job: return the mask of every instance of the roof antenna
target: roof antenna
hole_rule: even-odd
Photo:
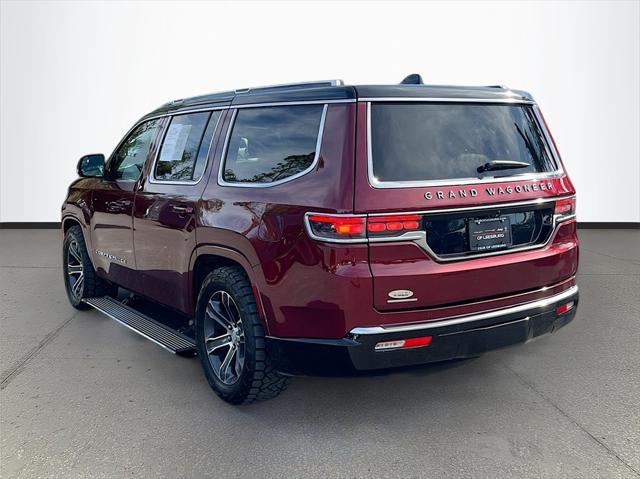
[[[420,85],[424,84],[421,75],[419,74],[414,73],[407,76],[402,80],[401,84],[411,84]]]

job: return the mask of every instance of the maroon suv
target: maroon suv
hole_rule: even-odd
[[[277,396],[292,374],[339,374],[469,357],[555,331],[573,319],[579,299],[575,276],[578,264],[574,190],[538,106],[528,93],[501,87],[424,86],[417,75],[396,86],[346,86],[339,82],[318,82],[238,90],[170,102],[147,115],[133,126],[106,162],[103,155],[85,155],[78,164],[79,179],[72,184],[62,209],[64,277],[69,300],[76,308],[96,308],[174,353],[199,356],[209,385],[224,399],[235,404]]]

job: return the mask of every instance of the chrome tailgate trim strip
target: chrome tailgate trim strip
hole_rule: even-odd
[[[422,330],[438,328],[474,322],[519,313],[523,313],[532,311],[536,309],[542,308],[569,298],[578,293],[578,286],[574,285],[568,289],[556,295],[531,302],[525,303],[510,307],[477,314],[439,319],[424,323],[390,326],[359,327],[355,328],[350,331],[350,335],[368,335],[394,333],[399,333]]]

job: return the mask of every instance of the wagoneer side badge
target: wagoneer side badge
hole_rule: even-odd
[[[116,256],[110,253],[99,250],[96,250],[96,254],[100,256],[104,257],[112,261],[116,261],[122,264],[126,264],[127,263],[125,259]]]

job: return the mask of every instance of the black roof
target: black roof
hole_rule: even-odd
[[[499,85],[493,86],[462,86],[440,85],[409,85],[402,84],[398,85],[364,85],[353,87],[356,89],[358,98],[414,98],[471,99],[494,100],[499,101],[508,99],[533,101],[532,96],[528,93],[523,91],[510,89]]]
[[[529,93],[500,86],[455,86],[410,84],[388,85],[345,85],[338,81],[321,81],[277,86],[250,88],[204,95],[174,101],[163,105],[147,116],[179,111],[222,106],[289,102],[334,100],[353,100],[371,98],[392,98],[473,99],[503,101],[508,99],[534,101]]]

